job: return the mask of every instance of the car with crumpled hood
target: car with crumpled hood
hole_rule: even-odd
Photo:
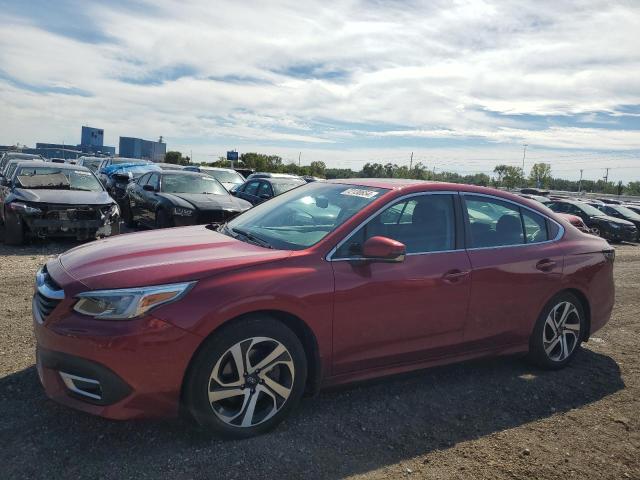
[[[0,215],[4,228],[4,240],[6,244],[20,245],[30,238],[70,237],[82,240],[104,237],[119,233],[120,209],[91,171],[83,166],[64,164],[54,164],[37,161],[26,161],[19,163],[12,177],[0,179]]]

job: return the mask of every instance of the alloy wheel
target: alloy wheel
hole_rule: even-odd
[[[580,315],[575,305],[567,301],[564,301],[557,304],[549,313],[546,319],[543,330],[543,346],[548,359],[555,362],[561,362],[570,356],[580,341],[581,327]]]
[[[208,395],[210,405],[217,417],[228,425],[246,428],[255,426],[264,422],[271,418],[284,406],[290,395],[294,384],[295,370],[291,354],[283,344],[274,339],[266,337],[253,337],[241,341],[226,350],[216,363],[209,378]]]

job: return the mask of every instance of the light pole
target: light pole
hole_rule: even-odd
[[[523,155],[522,164],[523,176],[524,174],[525,161],[526,153],[526,149],[528,145],[529,144],[523,144]]]

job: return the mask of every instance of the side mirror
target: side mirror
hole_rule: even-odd
[[[146,184],[143,186],[143,190],[153,192],[155,192],[155,187],[152,185]]]
[[[362,253],[365,260],[388,262],[403,262],[406,254],[406,248],[404,244],[395,240],[381,236],[375,236],[368,239],[364,244]]]

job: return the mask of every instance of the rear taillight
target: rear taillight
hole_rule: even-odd
[[[602,252],[606,260],[612,263],[614,262],[615,258],[615,251],[614,249],[611,249],[607,250],[603,250],[603,252]]]

